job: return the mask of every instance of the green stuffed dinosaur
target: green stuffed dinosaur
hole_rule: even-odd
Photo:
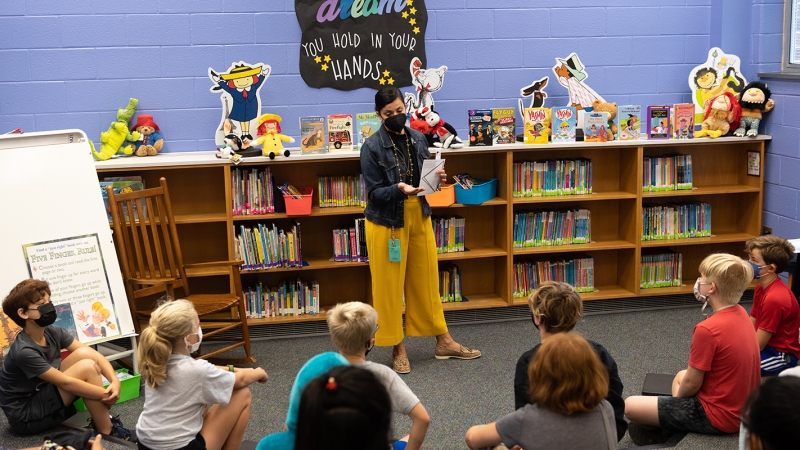
[[[134,142],[140,139],[140,132],[129,132],[128,123],[133,116],[138,103],[137,98],[130,98],[128,105],[125,109],[119,109],[117,113],[117,121],[112,122],[108,130],[101,133],[101,147],[100,152],[96,151],[93,142],[90,141],[93,158],[98,161],[107,160],[116,154],[132,155],[134,148],[132,144],[125,145],[126,141]]]

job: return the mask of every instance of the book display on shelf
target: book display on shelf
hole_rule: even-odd
[[[618,107],[618,112],[617,119],[619,122],[619,140],[636,140],[640,139],[641,131],[641,105],[623,105]]]
[[[332,231],[333,235],[333,260],[337,262],[369,262],[366,247],[366,239],[365,218],[355,218],[354,227],[348,228],[335,229]]]
[[[642,240],[656,240],[694,238],[711,236],[711,204],[699,202],[686,203],[663,205],[643,205],[642,211],[643,221]]]
[[[431,220],[437,249],[437,253],[442,253],[465,252],[465,244],[464,240],[465,234],[465,220],[462,216],[442,217],[431,216]]]
[[[256,270],[263,270],[276,268],[303,267],[301,244],[299,236],[299,223],[293,222],[291,229],[286,231],[277,227],[274,223],[270,226],[260,223],[250,227],[241,224],[235,235],[235,259],[245,261],[240,267],[241,271]]]
[[[319,197],[318,202],[320,208],[352,206],[366,207],[366,193],[363,175],[353,175],[351,176],[328,176],[318,177],[318,193]]]
[[[606,129],[608,122],[609,112],[588,112],[584,114],[584,122],[583,126],[584,136],[584,142],[606,142],[608,139]]]
[[[300,117],[300,142],[301,154],[327,153],[327,136],[325,132],[325,118],[321,117]]]
[[[762,135],[751,139],[723,137],[717,139],[616,141],[586,145],[582,142],[535,146],[518,143],[492,147],[447,151],[448,175],[469,173],[475,180],[493,180],[494,194],[480,204],[446,203],[434,208],[436,217],[462,217],[471,227],[464,227],[465,251],[436,254],[440,268],[452,263],[460,268],[462,297],[470,301],[443,303],[445,311],[503,307],[525,303],[524,298],[536,281],[521,290],[517,265],[549,261],[559,273],[558,263],[591,257],[594,291],[580,293],[585,302],[624,298],[636,306],[637,296],[691,294],[692,286],[679,285],[654,289],[641,288],[642,255],[680,252],[682,260],[681,280],[695,279],[700,261],[711,252],[741,253],[747,239],[760,235],[762,221],[765,170],[758,176],[747,176],[747,153],[756,153],[763,162],[765,145],[771,137]],[[357,179],[361,166],[358,152],[335,155],[319,154],[268,161],[255,158],[236,166],[222,163],[207,152],[190,152],[162,159],[120,158],[96,163],[98,178],[139,175],[146,186],[156,185],[160,176],[166,176],[186,264],[238,258],[240,245],[258,248],[258,242],[241,240],[241,225],[253,231],[261,222],[270,234],[276,228],[292,234],[292,217],[280,211],[233,215],[234,206],[254,203],[255,190],[248,190],[254,173],[264,187],[267,181],[289,181],[299,188],[312,186],[320,192],[319,178],[348,174]],[[318,195],[312,195],[310,214],[302,217],[302,254],[295,258],[304,264],[243,271],[242,286],[255,289],[259,282],[272,293],[286,280],[316,281],[327,295],[319,299],[318,309],[353,300],[369,302],[371,281],[368,264],[362,261],[343,263],[334,261],[332,229],[357,228],[355,219],[364,219],[362,206],[336,207]],[[519,219],[530,213],[576,211],[591,210],[590,241],[584,244],[517,247]],[[673,180],[678,181],[676,154],[685,158],[687,179],[692,189],[642,190],[646,181],[645,164],[663,157],[673,167],[663,166]],[[713,236],[707,206],[703,218],[705,229],[686,224],[691,214],[674,208],[678,205],[705,203],[714,208]],[[227,290],[228,282],[217,269],[194,268],[186,270],[201,283]],[[304,314],[300,316],[266,316],[248,321],[253,326],[324,320],[324,315]],[[647,223],[663,227],[672,222],[676,239],[643,239],[644,212],[648,212]],[[699,229],[700,239],[678,238],[679,224],[690,233]],[[675,209],[670,213],[649,211],[650,206]],[[281,195],[277,189],[264,188],[262,199],[271,192]]]
[[[590,257],[586,257],[569,260],[524,262],[514,264],[514,297],[525,297],[532,293],[543,281],[556,281],[568,283],[574,287],[577,292],[582,293],[594,291],[594,260]]]
[[[274,181],[268,165],[265,169],[256,168],[234,168],[231,172],[231,179],[232,213],[234,216],[245,215],[261,215],[275,212],[275,202],[273,189]]]
[[[692,176],[692,159],[691,155],[673,155],[675,156],[657,157],[643,157],[643,184],[642,188],[643,192],[651,192],[681,190],[691,190],[693,185]]]
[[[488,109],[482,110],[471,110],[468,112],[469,120],[469,146],[491,146],[493,142],[492,117],[492,110]]]
[[[647,129],[648,139],[670,139],[671,135],[671,106],[667,105],[661,106],[653,105],[647,107],[646,123]]]
[[[327,120],[328,126],[328,144],[330,152],[349,152],[353,150],[353,116],[350,114],[334,114],[328,116]]]
[[[106,187],[111,185],[115,194],[144,190],[144,184],[141,176],[129,176],[127,177],[106,177],[99,183],[101,191],[101,195],[103,199],[109,223],[112,219]],[[123,205],[123,211],[127,221],[129,214],[127,205]],[[146,218],[146,205],[142,204],[141,206],[143,214]],[[134,203],[133,208],[136,213],[139,205]]]
[[[687,103],[685,104],[674,104],[672,110],[672,139],[694,139],[694,122],[695,106],[691,103]]]
[[[674,252],[662,253],[641,255],[640,287],[644,289],[679,286],[682,284],[683,257],[681,253]]]
[[[528,144],[548,144],[551,130],[551,110],[548,108],[524,108],[524,134],[523,143]]]
[[[465,300],[462,294],[461,269],[456,264],[444,264],[440,266],[438,273],[439,277],[439,293],[442,303],[461,302]]]
[[[266,287],[261,283],[245,287],[243,291],[248,319],[254,319],[285,316],[315,315],[324,312],[320,307],[320,288],[319,283],[315,282],[308,283],[299,279],[286,279],[277,287]]]
[[[539,211],[523,213],[514,213],[514,219],[513,246],[516,248],[584,244],[591,241],[591,214],[589,209],[579,209],[581,210],[558,211]]]
[[[576,139],[576,108],[573,106],[567,106],[563,107],[552,107],[552,143],[574,143]]]
[[[365,143],[366,139],[379,130],[380,126],[382,126],[382,122],[376,112],[369,112],[367,113],[360,113],[356,114],[356,132],[358,135],[358,139],[357,143],[359,148]]]
[[[492,111],[492,122],[494,134],[494,144],[511,144],[515,143],[516,119],[516,110],[513,108],[494,108]]]
[[[592,161],[588,159],[579,159],[577,160],[552,160],[532,162],[526,161],[513,164],[513,197],[519,197],[557,196],[592,194]]]

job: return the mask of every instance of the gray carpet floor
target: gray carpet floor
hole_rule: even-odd
[[[465,449],[463,435],[471,425],[494,421],[513,410],[513,371],[519,355],[540,341],[538,333],[529,320],[454,326],[450,332],[459,343],[482,350],[484,356],[474,361],[434,360],[433,355],[435,340],[431,338],[407,338],[406,343],[413,371],[403,378],[424,404],[432,419],[425,443],[427,449]],[[617,361],[626,397],[640,393],[645,374],[649,372],[674,373],[687,367],[693,326],[702,319],[699,302],[696,308],[585,316],[576,329],[583,335],[604,345]],[[288,404],[288,395],[297,371],[312,355],[334,349],[328,336],[253,342],[253,352],[259,365],[267,370],[270,379],[265,385],[252,385],[253,407],[245,439],[256,442],[265,435],[282,429]],[[674,448],[683,449],[736,449],[738,436],[708,436],[689,434]],[[19,437],[11,433],[4,416],[0,415],[0,444],[6,448],[19,448],[41,445],[42,436]],[[111,413],[120,415],[126,425],[133,427],[145,400],[141,397],[115,406]],[[373,361],[390,364],[391,348],[375,348],[368,358]],[[404,417],[397,417],[394,424],[394,435],[401,436],[409,431],[410,421]],[[619,444],[619,448],[636,448],[627,434]],[[106,448],[117,449],[126,447],[110,444]]]

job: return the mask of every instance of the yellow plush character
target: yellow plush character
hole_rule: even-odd
[[[281,117],[275,114],[264,114],[259,117],[256,144],[262,145],[262,152],[263,156],[267,156],[273,160],[277,155],[281,153],[286,157],[290,156],[289,150],[285,150],[283,146],[282,142],[294,143],[295,139],[289,136],[282,134],[280,125]]]

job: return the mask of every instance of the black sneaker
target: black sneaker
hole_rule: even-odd
[[[644,446],[656,444],[661,444],[667,442],[673,433],[668,432],[660,428],[652,429],[644,428],[632,423],[630,423],[628,427],[628,433],[632,441],[639,446]]]
[[[118,416],[112,416],[111,419],[112,428],[109,436],[115,437],[123,440],[132,442],[134,443],[138,443],[138,440],[136,436],[135,430],[130,430],[124,427],[121,420]]]

